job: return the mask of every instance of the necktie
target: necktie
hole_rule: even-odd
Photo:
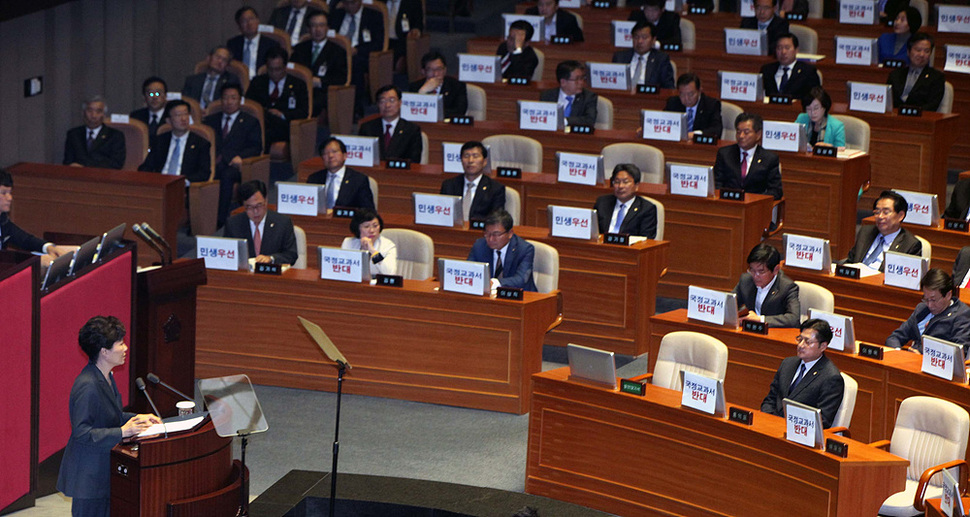
[[[175,144],[174,148],[172,151],[166,171],[166,175],[179,175],[178,159],[180,152],[180,147],[181,139],[173,136]]]
[[[204,108],[212,101],[213,94],[215,89],[215,85],[217,81],[217,76],[207,76],[202,95],[201,103],[201,107]]]
[[[748,169],[748,165],[747,158],[748,154],[747,150],[742,152],[741,173],[741,177],[743,181],[746,176]]]
[[[253,238],[254,246],[254,250],[256,255],[260,255],[261,247],[261,237],[258,225],[255,227]]]
[[[911,91],[918,79],[919,75],[915,70],[911,69],[907,75],[907,79],[901,97],[902,101],[906,101]]]
[[[335,173],[330,172],[328,176],[328,180],[326,189],[327,203],[327,209],[334,209],[338,188],[336,184],[337,177]]]
[[[789,394],[799,384],[803,377],[806,371],[806,366],[803,362],[800,366],[799,371],[797,375],[792,383],[790,387]]]
[[[868,266],[870,266],[878,260],[883,251],[884,242],[885,242],[884,236],[880,234],[876,241],[875,247],[871,253],[864,259],[863,263]]]
[[[625,203],[620,205],[619,211],[618,211],[615,222],[611,230],[612,233],[619,233],[622,223],[625,217],[626,205]]]
[[[87,148],[89,152],[92,150],[94,142],[94,131],[89,129],[88,132],[88,136],[86,144]]]
[[[968,271],[968,272],[962,281],[959,285],[960,288],[963,289],[967,288],[970,283],[970,271]]]
[[[230,131],[230,124],[231,116],[229,115],[225,115],[225,119],[223,128],[222,133],[222,137],[225,138],[227,137]]]
[[[158,124],[158,120],[157,115],[153,114],[152,113],[151,118],[149,124],[149,133],[152,134],[156,134],[157,132]]]
[[[272,84],[272,89],[270,95],[270,99],[271,103],[275,103],[279,98],[279,88],[278,83],[273,82],[275,83]]]
[[[251,79],[254,75],[253,67],[251,61],[251,54],[252,40],[247,40],[244,46],[243,57],[243,61],[246,66],[250,69],[250,77]]]
[[[565,117],[569,117],[571,115],[571,111],[573,103],[574,97],[574,96],[569,95],[571,96],[566,96],[566,105],[563,112]]]
[[[694,123],[696,106],[695,107],[687,108],[687,131],[693,131],[693,127]]]
[[[356,47],[359,43],[358,39],[356,36],[357,27],[356,22],[356,16],[354,15],[349,18],[348,30],[346,36],[346,37],[352,41],[352,45]]]
[[[965,217],[966,220],[969,221],[970,221],[970,208],[968,208],[968,211]]]
[[[501,63],[503,73],[507,70],[511,63],[511,61],[512,53],[510,52],[506,54]]]
[[[492,278],[502,278],[503,266],[501,252],[502,251],[496,250],[496,262],[493,273]]]
[[[644,71],[644,60],[643,56],[639,56],[634,77],[635,84],[644,84],[644,79],[643,75]]]
[[[296,26],[296,22],[300,11],[299,9],[293,9],[287,26],[286,32],[292,36],[294,35],[294,30]]]
[[[313,47],[311,64],[316,62],[317,59],[322,49],[320,43],[314,43]]]
[[[392,135],[391,131],[392,125],[388,123],[386,126],[385,133],[383,137],[383,142],[384,152],[386,153],[391,141]]]
[[[786,93],[786,88],[789,81],[789,66],[785,66],[783,69],[783,74],[780,81],[779,88],[780,93]]]
[[[463,216],[466,221],[469,220],[470,212],[474,194],[474,190],[475,184],[470,182],[466,182],[466,189],[463,197],[462,204]]]

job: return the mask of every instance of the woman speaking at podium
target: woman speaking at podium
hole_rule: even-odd
[[[69,407],[72,432],[64,451],[56,488],[72,499],[72,516],[108,517],[110,509],[110,450],[124,438],[134,436],[161,420],[154,415],[122,412],[121,398],[111,370],[124,364],[128,348],[124,342],[125,327],[117,317],[94,316],[79,330],[78,343],[90,360],[77,377],[71,389]]]

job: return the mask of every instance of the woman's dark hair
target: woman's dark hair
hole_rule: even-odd
[[[79,332],[78,339],[79,344],[82,349],[88,356],[91,361],[95,361],[101,349],[111,349],[115,343],[123,339],[126,333],[124,325],[117,317],[111,316],[95,316],[88,320]]]
[[[368,209],[360,209],[356,211],[349,224],[350,230],[356,238],[360,239],[360,225],[367,222],[377,219],[379,223],[380,230],[383,231],[384,225],[382,217],[375,211]]]
[[[824,110],[826,116],[828,116],[832,103],[831,97],[829,95],[821,86],[816,86],[811,89],[808,94],[801,99],[801,102],[803,111],[807,110],[808,107],[813,101],[818,100]]]

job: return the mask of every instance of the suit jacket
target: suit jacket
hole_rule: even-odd
[[[812,88],[821,84],[818,75],[816,67],[810,64],[799,61],[793,63],[789,71],[789,79],[784,91],[780,91],[775,81],[775,76],[781,65],[778,61],[762,65],[760,72],[762,76],[765,95],[787,94],[799,100],[806,96]]]
[[[741,179],[741,151],[737,143],[718,149],[714,166],[715,183],[717,188],[739,188],[751,193],[771,195],[777,200],[783,198],[783,190],[778,155],[758,145],[752,158],[745,179]]]
[[[655,239],[657,231],[657,210],[654,205],[638,196],[635,196],[629,210],[625,215],[619,229],[619,233],[645,237],[649,239]],[[598,197],[593,206],[597,211],[597,215],[600,233],[606,233],[610,231],[610,224],[617,199],[613,194]]]
[[[956,219],[965,219],[970,208],[970,179],[961,179],[956,182],[953,189],[949,203],[944,212],[944,217]]]
[[[970,349],[970,307],[958,299],[953,297],[953,303],[941,312],[930,319],[922,335],[919,331],[917,324],[930,314],[930,310],[925,302],[920,302],[910,317],[886,339],[885,346],[899,348],[912,340],[914,348],[922,353],[922,336],[925,335],[949,341],[963,346],[965,358]]]
[[[253,78],[246,93],[246,98],[257,102],[263,106],[265,110],[276,109],[283,113],[287,122],[306,118],[309,116],[308,95],[306,83],[295,75],[287,74],[284,82],[283,91],[279,93],[278,97],[274,102],[270,97],[270,80],[268,74],[262,74]],[[274,115],[266,113],[266,119],[272,118]]]
[[[827,119],[824,137],[821,142],[837,147],[844,147],[846,143],[844,123],[835,117],[830,115],[826,117]],[[806,132],[806,138],[810,141],[811,134],[813,125],[808,114],[804,112],[798,115],[795,122],[804,125]]]
[[[594,127],[597,116],[597,104],[598,98],[597,94],[584,88],[581,92],[574,96],[570,117],[566,117],[567,125],[581,125]],[[540,101],[551,102],[558,102],[559,96],[560,88],[554,88],[545,90],[540,93]]]
[[[514,77],[523,77],[531,79],[538,64],[538,58],[534,50],[531,46],[524,46],[520,54],[511,54],[509,67],[503,72],[502,77],[506,79]],[[496,55],[504,56],[508,53],[507,42],[503,41],[496,50]]]
[[[168,103],[166,103],[166,108],[164,108],[163,118],[156,123],[158,124],[153,127],[151,126],[150,121],[151,113],[147,107],[145,107],[132,111],[129,115],[130,118],[141,121],[147,125],[149,129],[149,149],[156,145],[157,139],[157,128],[166,122],[165,117],[167,114]]]
[[[656,85],[665,89],[671,89],[675,88],[675,80],[669,56],[665,53],[659,50],[653,50],[648,53],[646,61],[643,84]],[[615,52],[612,59],[613,63],[622,63],[629,64],[633,62],[634,56],[634,50],[632,49],[625,49]],[[636,64],[631,65],[631,74],[636,74]]]
[[[286,33],[291,14],[293,9],[289,4],[284,6],[275,8],[272,12],[270,18],[270,24]],[[311,15],[318,12],[322,12],[321,10],[307,3],[304,7],[303,19],[300,28],[299,35],[304,35],[308,33],[309,29],[309,20]]]
[[[189,132],[183,153],[180,174],[186,177],[191,182],[201,182],[208,181],[211,172],[210,153],[210,143],[195,133]],[[138,170],[158,173],[163,172],[167,164],[168,155],[173,135],[171,130],[158,137],[156,146],[152,148],[143,163],[139,166]]]
[[[375,10],[366,8],[362,6],[361,21],[357,28],[358,38],[357,53],[354,58],[355,62],[366,63],[369,53],[373,51],[379,51],[383,49],[384,31],[384,24],[382,16]],[[335,9],[331,11],[329,26],[339,33],[343,20],[347,13],[344,9]],[[364,41],[364,37],[360,37],[365,29],[370,32],[371,38],[369,42]]]
[[[886,83],[892,86],[893,101],[895,107],[903,105],[913,105],[921,107],[924,111],[937,111],[945,93],[945,74],[927,65],[917,80],[905,102],[900,98],[905,87],[909,67],[894,69],[889,75]]]
[[[895,51],[896,33],[890,32],[879,36],[877,42],[879,58],[879,62],[884,63],[887,59],[900,60],[904,62],[908,65],[909,61],[907,45],[904,43],[898,52]]]
[[[722,133],[722,128],[721,103],[719,99],[712,98],[701,92],[700,97],[696,106],[693,129],[702,131],[704,135],[720,138]],[[687,109],[678,96],[671,96],[667,100],[664,110],[666,111],[686,113]]]
[[[444,113],[445,118],[449,118],[463,116],[467,113],[468,107],[467,89],[466,84],[450,76],[445,76],[439,92],[443,97]],[[426,81],[422,79],[410,83],[408,87],[408,92],[417,92]]]
[[[556,12],[556,37],[569,37],[572,42],[584,42],[584,37],[582,30],[579,26],[577,19],[572,13],[560,8]],[[525,14],[532,15],[539,15],[538,6],[527,8]]]
[[[298,257],[296,241],[292,222],[289,217],[267,209],[266,220],[261,238],[261,247],[260,254],[272,257],[274,263],[294,265]],[[244,212],[232,216],[226,221],[224,235],[228,238],[247,238],[250,258],[256,257],[253,239],[248,216]]]
[[[504,287],[522,288],[527,291],[537,291],[533,276],[535,250],[533,245],[513,233],[509,243],[506,252],[502,258],[503,268],[503,278],[499,279],[500,285]],[[493,252],[484,238],[479,238],[473,245],[468,257],[470,261],[484,262],[490,264],[491,271],[494,275]]]
[[[407,159],[414,163],[419,163],[423,148],[420,127],[413,123],[403,119],[399,119],[389,146],[385,148],[383,136],[384,132],[383,119],[378,117],[361,125],[359,131],[360,136],[373,136],[379,138],[379,147],[382,160],[397,159]]]
[[[110,493],[110,450],[122,440],[122,426],[135,415],[122,411],[122,400],[113,376],[108,381],[93,362],[89,362],[81,371],[75,380],[70,393],[69,408],[72,432],[64,451],[56,488],[68,496],[79,498],[108,498]]]
[[[16,225],[10,220],[9,213],[4,212],[0,214],[0,250],[7,249],[10,244],[22,250],[32,252],[42,252],[46,242],[27,232]]]
[[[960,250],[954,263],[952,276],[955,284],[960,285],[970,269],[970,246],[965,246]]]
[[[425,28],[424,19],[424,14],[420,0],[401,0],[394,22],[397,38],[403,40],[411,30],[417,29],[424,32]],[[408,19],[408,30],[405,31],[402,23],[405,17]],[[387,0],[379,0],[386,4]]]
[[[491,213],[497,209],[504,208],[506,203],[506,187],[497,181],[486,175],[482,175],[476,190],[470,210],[469,219],[484,219]],[[458,174],[442,182],[439,193],[443,195],[463,196],[465,188],[465,178],[463,174]]]
[[[767,35],[767,55],[775,55],[775,47],[778,37],[782,34],[790,32],[789,23],[787,20],[775,15],[770,21],[766,31]],[[740,28],[747,29],[758,29],[758,22],[756,17],[744,17],[741,21]]]
[[[769,327],[798,327],[800,323],[800,305],[798,297],[799,291],[798,286],[780,270],[762,304],[761,313]],[[733,291],[737,296],[738,306],[743,305],[753,312],[756,305],[757,288],[750,273],[744,272],[739,280]]]
[[[347,167],[344,172],[341,184],[335,202],[335,206],[342,207],[350,207],[375,210],[375,205],[372,192],[370,188],[369,177],[351,168]],[[329,171],[325,168],[311,174],[307,179],[307,183],[325,185]]]
[[[189,97],[201,102],[205,84],[207,77],[207,72],[187,76],[185,80],[182,89],[182,95]],[[234,84],[239,85],[239,81],[236,76],[228,72],[223,72],[218,78],[213,89],[213,100],[220,99],[221,91],[223,87],[229,84]]]
[[[842,401],[844,389],[844,382],[837,367],[823,354],[811,370],[807,371],[795,389],[790,391],[790,387],[802,362],[797,356],[784,359],[774,377],[768,394],[762,403],[761,411],[772,415],[784,416],[784,399],[788,398],[821,410],[823,428],[831,427]]]
[[[104,124],[97,136],[90,152],[87,149],[87,127],[82,125],[71,129],[67,133],[65,143],[65,150],[63,164],[68,165],[72,163],[78,163],[86,167],[121,169],[125,163],[126,153],[125,137],[123,133]]]
[[[260,34],[259,43],[257,48],[256,65],[257,70],[265,64],[267,52],[274,47],[279,47],[279,44],[274,40]],[[227,40],[226,46],[232,55],[234,59],[242,62],[244,49],[245,37],[241,34]]]
[[[864,260],[869,249],[875,240],[879,232],[876,226],[872,225],[864,225],[858,231],[855,242],[847,257],[844,262],[851,263],[858,263]],[[891,244],[889,250],[891,251],[915,255],[920,255],[921,251],[921,243],[910,233],[905,228],[901,228],[899,233]],[[884,260],[879,269],[880,271],[884,271]]]
[[[345,51],[334,42],[328,41],[321,50],[315,62],[312,58],[313,54],[313,40],[306,40],[294,46],[290,61],[303,65],[309,68],[314,77],[320,78],[325,90],[328,85],[343,85],[347,82],[348,65]]]
[[[222,133],[223,113],[215,113],[204,118],[204,123],[214,129],[216,137],[217,166],[226,166],[236,156],[247,158],[260,155],[263,150],[261,129],[258,120],[243,112],[239,111],[228,135],[224,138]]]
[[[682,45],[682,38],[680,26],[680,15],[675,12],[664,10],[655,25],[655,35],[657,40],[663,45]],[[647,23],[647,19],[642,9],[636,9],[629,14],[628,21],[641,22]],[[711,11],[714,4],[710,4]]]

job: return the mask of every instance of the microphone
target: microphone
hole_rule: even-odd
[[[141,226],[143,230],[149,234],[152,238],[154,240],[161,243],[168,251],[168,263],[171,264],[173,255],[171,246],[163,239],[161,235],[154,230],[147,222],[143,222]]]
[[[159,254],[161,263],[164,265],[165,263],[165,257],[164,252],[145,232],[139,224],[135,224],[132,226],[132,230],[139,238],[145,242],[151,247]]]
[[[147,392],[146,387],[144,380],[139,376],[135,381],[137,388],[145,395],[154,411],[156,416],[161,420],[160,414],[151,397]],[[166,439],[168,437],[166,428],[164,422],[162,422],[163,430]]]
[[[161,380],[158,376],[153,373],[149,372],[146,377],[148,381],[152,383],[157,385],[159,384],[171,392],[176,394],[186,400],[186,401],[195,402],[193,398],[188,397],[187,395]]]

